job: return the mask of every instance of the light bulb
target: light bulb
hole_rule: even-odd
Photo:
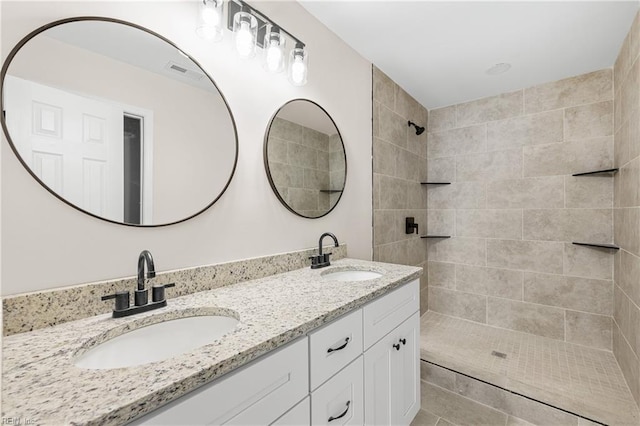
[[[222,14],[223,0],[203,0],[199,8],[198,23],[196,30],[197,35],[206,40],[220,41],[223,37],[221,17],[222,19]]]
[[[207,2],[201,10],[202,21],[207,24],[214,25],[219,22],[219,15],[217,11],[213,2]]]
[[[234,16],[234,22],[233,26],[235,45],[236,51],[241,58],[246,58],[253,57],[255,53],[255,49],[257,32],[257,19],[248,12],[241,11],[236,13]]]
[[[267,48],[266,59],[266,66],[268,70],[272,72],[276,72],[280,70],[283,56],[282,50],[280,46],[276,41],[272,41],[270,46]]]
[[[292,70],[291,75],[292,81],[296,84],[301,84],[304,80],[305,70],[305,66],[303,62],[301,57],[296,57],[295,61],[292,66]]]

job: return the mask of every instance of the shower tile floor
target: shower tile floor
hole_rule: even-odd
[[[640,414],[613,353],[519,332],[497,328],[452,317],[429,311],[421,317],[421,358],[441,366],[582,416],[607,424],[640,424]],[[506,355],[506,357],[496,356],[493,352]]]

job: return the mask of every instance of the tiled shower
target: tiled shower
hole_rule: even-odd
[[[446,366],[424,363],[424,377],[431,399],[426,406],[441,413],[422,413],[424,425],[436,419],[465,422],[447,409],[447,395],[458,405],[510,422],[553,422],[557,424],[622,423],[638,417],[616,417],[616,412],[630,407],[635,414],[640,400],[640,116],[640,24],[637,16],[613,67],[499,95],[428,111],[427,149],[417,176],[423,183],[420,193],[411,192],[415,182],[403,180],[398,150],[405,143],[404,134],[391,132],[393,120],[388,119],[401,89],[374,67],[374,253],[376,260],[412,264],[426,258],[428,282],[420,291],[429,311],[423,317],[423,354],[449,360]],[[410,205],[423,234],[451,237],[422,239],[403,235],[405,207]],[[620,249],[583,246],[573,242],[617,245]],[[427,117],[414,107],[414,116],[400,117],[416,121]],[[553,405],[554,409],[532,408],[537,400]],[[603,414],[589,404],[590,399],[606,406]],[[577,176],[573,174],[615,169],[620,171]],[[401,183],[407,187],[406,198],[396,195]],[[490,383],[465,383],[476,378]],[[502,387],[499,396],[491,385]]]

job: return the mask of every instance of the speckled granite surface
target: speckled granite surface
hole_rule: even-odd
[[[130,277],[121,279],[98,282],[39,292],[3,297],[3,335],[9,335],[34,330],[49,326],[110,312],[114,307],[113,301],[100,301],[101,296],[115,293],[117,291],[132,291],[136,288],[137,277]],[[304,250],[199,267],[157,273],[154,283],[159,284],[176,283],[176,287],[167,289],[166,294],[167,299],[212,289],[248,280],[261,278],[309,266],[309,257],[318,251],[313,249]],[[342,245],[338,248],[327,246],[327,250],[333,253],[332,260],[337,260],[346,257],[346,245]],[[132,259],[132,269],[137,268],[137,259]],[[133,304],[133,295],[130,302]]]
[[[332,262],[332,267],[314,270],[306,268],[172,299],[166,308],[122,319],[114,319],[106,314],[6,337],[3,343],[2,417],[20,417],[24,423],[53,425],[68,424],[109,425],[123,424],[164,404],[278,347],[403,284],[418,278],[422,272],[421,268],[348,259]],[[88,370],[74,367],[73,359],[94,345],[121,332],[167,319],[216,312],[221,309],[240,318],[237,328],[219,340],[188,353],[166,360],[136,367],[108,370]],[[330,281],[320,276],[331,268],[371,270],[383,273],[383,277],[372,280],[355,282]]]

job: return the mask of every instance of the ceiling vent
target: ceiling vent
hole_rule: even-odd
[[[204,78],[204,74],[199,72],[188,69],[174,62],[171,61],[166,64],[164,68],[170,72],[171,74],[175,75],[177,74],[181,76],[186,77],[192,80],[199,81]]]

